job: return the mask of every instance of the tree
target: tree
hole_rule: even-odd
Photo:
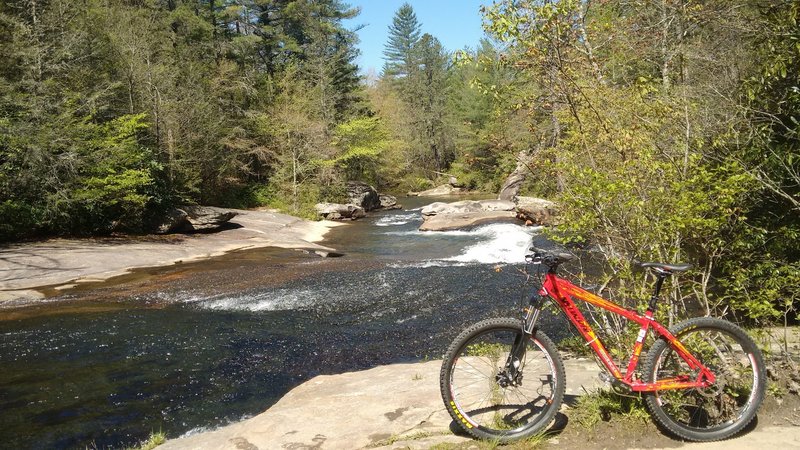
[[[504,63],[505,58],[496,43],[484,38],[476,50],[463,50],[456,53],[456,63],[450,70],[448,89],[448,109],[450,123],[455,137],[456,159],[449,170],[461,183],[470,188],[493,192],[500,192],[503,177],[513,170],[516,163],[514,159],[518,154],[527,155],[531,153],[530,143],[536,141],[530,139],[529,118],[524,110],[509,108],[509,105],[519,104],[527,94],[523,77],[518,77],[516,69]],[[519,168],[526,176],[534,161],[527,156]],[[540,190],[539,195],[550,193]]]
[[[414,119],[414,114],[410,106],[401,97],[397,91],[395,83],[385,78],[379,78],[374,84],[368,87],[367,92],[370,104],[376,117],[380,118],[388,133],[389,137],[387,145],[381,155],[381,168],[382,178],[388,181],[389,185],[402,184],[401,189],[412,190],[419,190],[430,187],[427,176],[421,176],[417,172],[418,166],[417,161],[413,158],[412,145],[414,138],[412,123]]]
[[[2,214],[15,219],[2,225],[0,240],[38,234],[99,232],[139,229],[170,203],[197,203],[252,207],[266,200],[264,185],[293,193],[287,209],[296,210],[319,199],[321,178],[319,161],[332,158],[331,141],[337,126],[366,113],[355,58],[357,54],[355,33],[341,24],[359,12],[338,0],[229,0],[111,1],[11,0],[0,3],[0,196]]]
[[[349,121],[338,126],[335,130],[333,144],[337,150],[336,156],[330,163],[341,169],[347,181],[356,180],[380,185],[380,167],[381,155],[389,143],[389,135],[381,120],[375,117],[363,117]]]
[[[724,262],[721,273],[726,292],[725,299],[739,310],[755,311],[766,317],[778,312],[786,323],[797,317],[800,306],[800,186],[800,44],[800,31],[797,26],[800,15],[800,0],[765,2],[751,25],[757,31],[750,42],[751,59],[757,63],[741,87],[743,119],[731,132],[734,137],[720,150],[743,166],[762,192],[752,197],[748,215],[748,229],[732,245],[739,256]]]
[[[418,23],[417,18],[410,4],[404,3],[397,11],[389,28],[389,39],[385,46],[383,54],[386,61],[383,71],[385,76],[396,78],[400,78],[408,76],[413,70],[415,65],[414,60],[413,51],[420,38],[421,25]]]
[[[758,182],[779,199],[783,203],[793,209],[795,215],[800,214],[800,30],[797,25],[800,20],[800,0],[785,2],[775,2],[764,9],[763,32],[757,37],[759,70],[746,82],[747,111],[757,128],[741,160]]]
[[[401,86],[401,92],[413,110],[417,111],[413,125],[416,130],[416,138],[421,152],[417,157],[424,167],[437,173],[448,167],[453,158],[451,135],[446,119],[447,92],[446,94],[449,56],[435,37],[426,32],[413,47],[411,55],[413,66]]]
[[[654,2],[510,1],[499,2],[487,11],[488,29],[509,47],[504,59],[526,83],[518,85],[525,94],[507,108],[528,113],[537,158],[536,171],[550,176],[563,212],[560,239],[597,244],[608,262],[600,289],[613,289],[626,298],[641,297],[631,271],[630,259],[689,260],[699,262],[695,273],[672,287],[673,314],[680,315],[685,302],[694,297],[706,311],[734,311],[755,320],[774,316],[774,306],[752,297],[735,300],[717,288],[724,283],[716,278],[747,261],[742,250],[758,242],[748,217],[762,195],[737,150],[744,133],[753,137],[753,125],[742,120],[741,99],[734,95],[753,72],[754,24],[761,22],[760,11],[748,2],[711,1],[700,4],[678,0]],[[728,285],[727,293],[744,293],[747,289]],[[792,279],[785,270],[782,281]]]
[[[319,108],[319,91],[314,91],[307,81],[303,80],[299,68],[290,65],[276,84],[279,94],[275,100],[264,113],[257,114],[253,118],[259,140],[268,148],[269,182],[275,205],[295,215],[313,216],[313,206],[317,201],[319,187],[316,183],[317,170],[321,161],[329,158],[331,153],[328,147],[329,138],[326,123],[322,120]]]

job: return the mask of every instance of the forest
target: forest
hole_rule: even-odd
[[[557,201],[562,225],[551,231],[553,239],[597,246],[606,260],[600,286],[624,294],[644,289],[631,272],[631,259],[698,262],[691,276],[671,289],[676,305],[692,296],[706,309],[757,322],[792,321],[800,299],[800,0],[499,0],[482,8],[486,37],[477,48],[445,49],[435,36],[424,34],[411,5],[403,5],[393,16],[382,73],[365,77],[357,65],[358,37],[344,22],[360,12],[341,0],[1,0],[0,15],[0,242],[52,236],[148,232],[171,205],[188,203],[242,208],[267,206],[312,219],[316,202],[342,200],[347,180],[366,181],[386,191],[402,193],[431,187],[452,177],[471,190],[497,194],[511,172],[526,176],[519,193]]]

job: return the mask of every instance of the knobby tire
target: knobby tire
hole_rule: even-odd
[[[714,385],[703,389],[671,390],[649,393],[644,396],[645,407],[659,426],[670,434],[686,440],[702,442],[722,440],[735,435],[751,423],[764,396],[766,385],[766,372],[762,354],[753,340],[740,327],[721,319],[702,317],[682,322],[670,330],[691,353],[715,374],[717,379]],[[653,345],[643,366],[645,381],[652,382],[680,375],[696,375],[677,354],[663,337]]]
[[[563,400],[565,385],[565,373],[563,363],[552,341],[542,331],[535,331],[533,336],[526,338],[526,349],[523,360],[518,364],[522,374],[515,383],[509,383],[502,376],[511,348],[523,335],[520,319],[504,318],[494,318],[481,321],[465,329],[452,343],[446,352],[440,374],[440,385],[442,398],[451,417],[468,433],[477,438],[500,443],[506,443],[531,437],[546,430],[558,411]]]

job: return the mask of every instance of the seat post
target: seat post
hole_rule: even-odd
[[[661,269],[656,269],[657,274],[657,278],[654,292],[650,300],[648,308],[648,312],[654,315],[656,311],[657,306],[657,302],[659,298],[661,288],[667,276],[671,274],[671,272]]]

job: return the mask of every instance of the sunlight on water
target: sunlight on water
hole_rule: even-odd
[[[231,296],[228,294],[205,298],[201,297],[196,297],[183,300],[187,303],[198,303],[203,309],[216,310],[247,311],[257,312],[266,311],[280,311],[302,309],[312,306],[319,297],[320,291],[288,289],[279,289],[275,291],[264,291]]]
[[[429,260],[425,261],[406,263],[398,263],[390,264],[388,267],[396,269],[403,268],[415,268],[422,269],[440,267],[459,267],[467,265],[467,263],[460,262],[456,262],[444,260]]]
[[[406,213],[398,214],[388,215],[381,218],[375,222],[375,225],[382,227],[396,226],[405,225],[412,222],[421,222],[421,218],[419,213],[413,213],[404,212]]]
[[[429,270],[479,265],[514,264],[523,263],[532,238],[541,228],[504,223],[484,225],[473,229],[437,232],[421,232],[417,230],[421,219],[419,211],[395,211],[376,217],[371,232],[376,233],[384,251],[394,247],[400,249],[394,254],[403,255],[397,261],[388,263],[383,269],[362,273],[358,277],[335,280],[325,283],[315,280],[297,285],[270,288],[262,287],[241,292],[209,295],[188,294],[171,300],[209,311],[235,311],[259,313],[287,311],[317,311],[327,309],[331,300],[341,304],[344,299],[363,305],[370,305],[379,315],[383,296],[394,295],[408,283],[395,280],[400,269],[418,270],[421,277]]]

